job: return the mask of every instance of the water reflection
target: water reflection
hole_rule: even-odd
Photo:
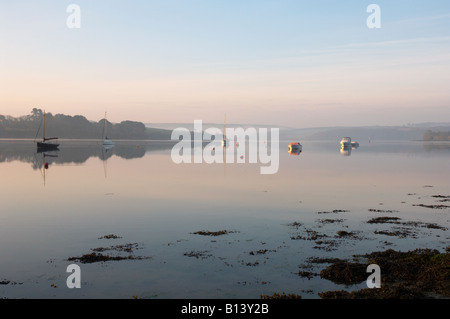
[[[351,144],[347,145],[341,145],[340,151],[341,155],[346,156],[350,156],[352,152],[352,150],[355,150],[359,148],[359,143],[355,142],[351,142]]]
[[[340,151],[341,155],[346,156],[350,156],[351,154],[352,148],[348,146],[347,147],[345,146],[341,146]]]
[[[142,158],[148,152],[153,152],[166,150],[172,148],[173,144],[171,141],[165,142],[149,141],[143,142],[129,141],[119,142],[112,146],[105,146],[95,141],[68,141],[62,142],[59,149],[50,151],[40,150],[36,150],[33,143],[29,141],[9,140],[11,141],[0,141],[0,162],[17,161],[31,163],[34,169],[40,169],[46,164],[69,164],[67,163],[81,164],[85,163],[88,159],[97,157],[103,161],[107,160],[114,155],[121,158],[128,159]],[[42,157],[40,161],[35,160]]]
[[[32,164],[33,169],[40,169],[38,170],[48,169],[50,165],[54,162],[54,159],[58,157],[58,150],[54,150],[52,151],[46,151],[48,152],[40,151],[36,152]],[[6,158],[6,161],[8,161],[8,158]]]
[[[103,151],[104,149],[107,154],[108,152],[109,151],[113,149],[115,145],[113,144],[103,144]]]
[[[426,151],[431,152],[435,152],[450,153],[450,142],[424,142],[423,145],[423,147]]]
[[[440,247],[445,244],[442,230],[428,228],[421,236],[420,229],[411,229],[417,240],[373,233],[381,226],[366,223],[371,217],[381,216],[374,209],[396,211],[392,215],[405,221],[416,220],[448,226],[448,209],[433,215],[414,204],[435,204],[434,195],[448,195],[448,150],[429,153],[421,142],[364,144],[350,161],[337,154],[336,141],[317,142],[303,141],[306,152],[302,152],[301,165],[285,150],[290,141],[280,142],[280,169],[276,175],[260,175],[259,164],[240,163],[226,164],[174,164],[170,151],[175,143],[117,141],[114,149],[104,149],[100,142],[63,142],[59,152],[37,153],[31,142],[0,142],[0,158],[2,205],[0,229],[0,265],[2,279],[16,280],[24,285],[2,285],[3,298],[72,298],[76,297],[93,298],[103,297],[121,298],[157,296],[161,298],[200,298],[213,295],[221,298],[257,296],[272,291],[307,289],[316,292],[335,288],[313,280],[304,280],[291,271],[312,257],[342,258],[388,247],[404,250]],[[93,265],[82,276],[89,289],[77,290],[49,288],[52,278],[68,278],[64,266],[68,257],[90,252],[95,247],[109,248],[115,244],[139,243],[139,255],[152,257],[140,262],[126,260]],[[201,230],[219,231],[223,229],[237,231],[214,239],[193,234]],[[364,239],[334,237],[342,229],[352,233],[364,235]],[[185,253],[207,251],[211,256],[204,259],[190,257]],[[327,239],[320,242],[307,239],[313,231]],[[122,238],[114,242],[99,238],[108,234],[116,234]],[[47,179],[47,186],[42,187],[38,169]],[[219,139],[215,151],[223,150]],[[239,279],[252,284],[235,284]],[[302,225],[295,228],[288,226],[298,222]],[[264,250],[264,255],[248,253]],[[268,285],[260,285],[261,279],[267,280]],[[110,170],[106,177],[106,164]],[[199,286],[199,273],[203,279]]]
[[[376,153],[380,155],[383,154],[398,154],[420,156],[427,156],[431,155],[436,156],[448,156],[450,153],[450,142],[420,142],[411,141],[389,142],[372,141],[370,144],[365,144],[363,148],[359,149],[359,144],[348,147],[340,147],[340,153],[344,156],[350,156],[357,148],[359,153]],[[310,148],[314,147],[314,149],[319,148],[325,151],[329,147],[329,143],[318,142],[308,147]]]
[[[44,152],[43,150],[37,151],[36,155],[41,155],[41,160],[36,156],[35,155],[35,160],[33,163],[33,169],[39,169],[43,178],[44,185],[45,187],[46,179],[46,172],[54,161],[54,159],[58,157],[57,153],[58,149],[56,148],[52,151]]]

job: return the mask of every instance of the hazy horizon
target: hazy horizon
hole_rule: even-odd
[[[262,123],[234,123],[206,122],[202,120],[202,123],[205,127],[213,125],[221,129],[225,123],[227,127],[236,126],[240,126],[249,127],[256,126],[277,127],[283,129],[315,129],[338,128],[348,128],[393,127],[419,127],[423,128],[430,127],[446,127],[450,126],[450,122],[443,121],[431,122],[421,122],[407,123],[395,125],[396,124],[388,125],[380,125],[376,124],[372,125],[339,125],[317,126],[309,126],[297,127],[286,125],[277,125]],[[175,122],[146,122],[136,121],[142,123],[147,127],[153,128],[172,129],[179,126],[186,127],[194,126],[194,120],[191,122],[181,122],[183,121]],[[88,118],[83,114],[69,114],[46,112],[47,114],[50,113],[54,116],[56,115],[73,116],[82,116],[92,123],[97,123],[104,120],[104,117],[98,120]],[[13,116],[9,114],[0,114],[2,116],[17,118],[25,117],[31,114],[31,112],[28,114],[24,114],[16,116]],[[116,122],[109,120],[108,121],[114,124],[118,124],[125,121],[134,121],[128,118],[121,119]]]
[[[93,121],[99,121],[107,111],[109,121],[116,123],[127,120],[149,123],[192,123],[195,119],[208,123],[223,123],[225,113],[229,123],[272,125],[300,128],[339,126],[403,126],[409,123],[442,122],[450,116],[450,2],[441,0],[429,1],[363,1],[339,3],[330,0],[320,1],[184,1],[74,1],[80,8],[80,28],[70,29],[66,22],[71,13],[66,11],[70,3],[50,0],[0,2],[0,114],[16,117],[26,115],[35,107],[54,114],[81,115]],[[366,10],[372,2],[380,7],[381,28],[369,29],[366,22],[371,13]]]

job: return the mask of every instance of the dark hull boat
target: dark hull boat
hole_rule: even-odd
[[[42,142],[37,142],[37,146],[38,150],[43,150],[41,151],[50,150],[54,150],[58,149],[59,145],[59,144],[54,143]]]
[[[45,112],[44,110],[43,119],[43,137],[41,142],[36,142],[38,152],[40,152],[52,150],[58,150],[59,144],[50,142],[47,141],[59,139],[57,137],[47,138],[45,136]]]

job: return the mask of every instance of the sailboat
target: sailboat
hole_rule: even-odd
[[[37,142],[37,148],[40,152],[48,150],[57,150],[59,146],[59,144],[53,143],[47,141],[59,139],[57,137],[47,138],[45,136],[45,112],[44,110],[43,117],[43,137],[41,142]]]
[[[224,124],[223,137],[222,142],[222,146],[225,147],[227,146],[226,130],[226,116],[225,114]]]
[[[107,136],[105,136],[107,122],[106,117],[106,113],[105,111],[104,124],[104,125],[102,137],[103,141],[102,142],[103,146],[105,146],[105,148],[111,148],[115,145],[114,141],[110,140]]]

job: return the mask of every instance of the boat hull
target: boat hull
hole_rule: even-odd
[[[299,143],[290,143],[288,146],[288,150],[289,154],[294,155],[299,155],[302,151],[302,145]]]
[[[350,137],[344,137],[343,139],[342,137],[341,143],[340,141],[341,147],[346,148],[351,147],[351,144],[352,142]]]
[[[104,140],[102,144],[105,146],[113,146],[116,144],[112,141],[110,140]]]
[[[53,150],[58,149],[59,145],[60,144],[53,143],[37,142],[37,148],[40,150]]]

